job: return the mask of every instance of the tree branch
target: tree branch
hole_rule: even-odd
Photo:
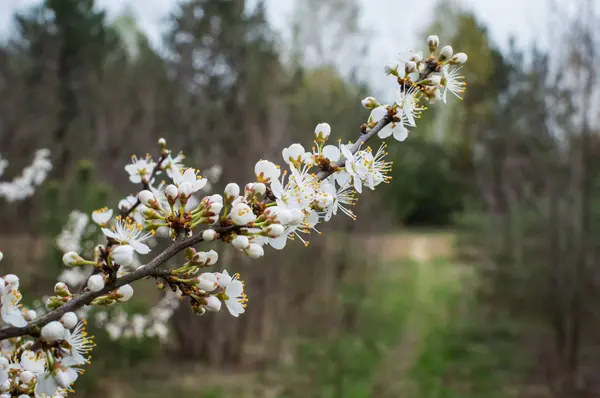
[[[157,269],[177,254],[187,248],[195,245],[203,241],[202,235],[202,231],[192,237],[180,240],[179,238],[169,247],[162,252],[146,265],[139,268],[135,271],[113,281],[108,283],[102,291],[94,292],[84,290],[74,296],[71,301],[56,309],[34,320],[24,327],[11,327],[0,330],[0,341],[11,338],[27,335],[38,335],[42,327],[52,321],[59,320],[65,313],[75,311],[80,308],[89,304],[96,298],[102,296],[123,286],[131,283],[137,280],[156,275]],[[357,152],[363,144],[367,142],[386,126],[390,123],[391,119],[387,115],[371,129],[360,136],[350,149],[353,154]],[[227,226],[223,227],[212,228],[218,233],[221,234],[228,233],[240,227],[238,226]],[[325,171],[323,170],[316,175],[319,180],[323,180],[333,173],[331,170]],[[343,167],[345,162],[342,160],[336,162],[336,166]]]
[[[86,305],[96,298],[115,290],[120,287],[131,283],[137,280],[151,276],[155,273],[156,269],[178,253],[189,247],[193,246],[203,241],[202,232],[196,235],[176,242],[162,252],[150,262],[146,265],[139,268],[135,271],[117,279],[112,283],[107,284],[103,290],[97,292],[85,291],[74,296],[73,299],[62,306],[34,320],[24,327],[11,327],[0,330],[0,341],[10,338],[26,335],[38,335],[42,327],[52,321],[59,320],[65,313],[74,311]],[[214,228],[217,233],[225,233],[234,229],[234,227],[225,227],[223,228]]]

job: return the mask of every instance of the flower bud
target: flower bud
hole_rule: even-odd
[[[23,314],[25,319],[28,321],[32,321],[37,318],[37,314],[36,311],[32,310],[25,310]]]
[[[408,74],[415,72],[417,69],[417,64],[413,61],[409,61],[405,63],[405,73]]]
[[[77,324],[78,320],[77,315],[73,312],[67,312],[61,317],[60,321],[66,329],[73,329]]]
[[[207,292],[211,292],[215,290],[218,286],[217,280],[216,276],[212,273],[204,273],[200,275],[199,275],[197,279],[198,281],[198,288]]]
[[[196,252],[192,258],[191,260],[193,264],[204,266],[208,261],[208,254],[205,252]]]
[[[143,204],[150,208],[154,208],[156,206],[157,202],[155,197],[151,191],[147,190],[143,190],[138,193],[138,198],[142,204]]]
[[[45,305],[47,309],[52,310],[58,308],[63,305],[63,301],[58,297],[56,296],[52,296],[47,299]]]
[[[180,184],[178,188],[178,190],[180,197],[180,201],[185,202],[183,201],[187,201],[192,194],[193,193],[193,189],[192,185],[188,182],[183,182],[185,183]]]
[[[68,252],[63,255],[62,259],[63,263],[67,266],[72,266],[81,265],[85,260],[75,252]]]
[[[214,215],[219,215],[222,209],[223,209],[223,205],[222,203],[214,202],[208,207],[207,212],[211,213]]]
[[[422,54],[420,53],[415,53],[410,57],[410,61],[412,61],[416,63],[416,64],[420,63],[423,59]]]
[[[391,75],[398,76],[398,63],[387,63],[384,67],[384,73],[387,75]]]
[[[8,288],[13,289],[18,288],[19,284],[19,279],[16,275],[12,274],[8,274],[3,278]]]
[[[0,260],[1,262],[4,256],[2,251],[0,251]]]
[[[41,336],[44,340],[48,342],[52,342],[64,339],[65,335],[65,328],[60,322],[56,321],[52,321],[43,327],[41,331]]]
[[[327,123],[319,123],[316,127],[314,132],[317,139],[322,140],[327,140],[331,133],[331,126]]]
[[[158,143],[160,146],[165,147],[166,145],[166,139],[161,137],[160,139],[159,137]]]
[[[120,297],[118,297],[117,301],[121,302],[125,302],[131,299],[134,293],[134,291],[131,285],[124,285],[117,289],[116,294]]]
[[[57,282],[54,288],[54,292],[59,296],[62,297],[66,297],[71,296],[71,294],[66,284],[62,282]]]
[[[207,310],[212,312],[216,312],[220,311],[222,304],[220,300],[216,297],[211,295],[205,298],[206,303],[204,306]]]
[[[214,194],[209,197],[209,198],[211,202],[218,203],[223,203],[223,197],[221,195],[217,194]]]
[[[260,183],[255,183],[252,188],[252,192],[253,191],[255,195],[261,196],[265,194],[266,192],[266,185],[263,183],[262,183],[258,182]]]
[[[174,185],[170,184],[166,186],[165,191],[165,195],[171,204],[174,203],[177,198],[179,194],[178,188]]]
[[[215,230],[211,229],[208,229],[204,231],[202,235],[203,240],[207,242],[213,241],[216,237],[217,234]]]
[[[218,257],[219,257],[217,252],[213,250],[211,250],[206,253],[207,257],[207,261],[206,265],[214,265],[218,261]]]
[[[246,236],[242,235],[237,235],[232,241],[232,243],[233,247],[240,251],[246,249],[250,245],[249,240]]]
[[[468,57],[466,56],[468,55],[462,52],[454,55],[450,60],[450,64],[457,65],[461,65],[467,62]]]
[[[436,86],[440,85],[442,78],[440,75],[430,75],[428,78],[423,81],[424,84],[428,86]]]
[[[264,251],[263,247],[257,244],[252,243],[249,246],[245,251],[245,252],[249,257],[253,259],[257,259],[263,256],[264,255]]]
[[[87,287],[90,291],[95,292],[101,291],[104,287],[105,286],[105,282],[103,276],[99,274],[95,274],[90,276],[87,282]]]
[[[281,224],[271,224],[264,230],[267,234],[270,237],[275,238],[280,236],[284,233],[285,229]]]
[[[4,383],[0,384],[0,392],[7,392],[10,390],[11,386],[11,382],[10,380],[6,380]],[[0,398],[8,397],[9,398],[13,396],[9,394],[2,394],[1,396],[0,394]]]
[[[132,264],[133,260],[134,248],[129,245],[121,245],[112,250],[111,256],[114,262],[122,266],[128,266]]]
[[[231,203],[234,199],[240,195],[240,188],[238,184],[234,183],[229,183],[225,188],[224,195],[225,193],[225,200],[227,203]]]
[[[453,50],[451,46],[447,45],[440,50],[440,58],[439,56],[440,61],[443,61],[452,57],[453,53]]]
[[[33,372],[26,370],[24,371],[22,371],[19,375],[19,379],[22,384],[28,384],[32,381],[35,376]]]
[[[206,312],[206,308],[205,310],[204,306],[194,306],[193,305],[192,310],[196,315],[200,315],[200,316],[205,314]]]
[[[367,109],[371,110],[379,106],[381,106],[380,105],[377,100],[373,97],[365,97],[361,102],[362,106]]]
[[[427,38],[427,42],[429,47],[432,52],[439,46],[439,37],[436,35],[431,35]]]

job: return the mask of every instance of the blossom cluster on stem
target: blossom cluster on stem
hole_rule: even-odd
[[[439,38],[431,35],[427,41],[430,55],[426,58],[421,51],[401,54],[397,60],[385,66],[386,75],[393,76],[398,86],[397,99],[383,104],[373,97],[364,98],[361,105],[371,111],[356,142],[329,142],[333,132],[328,123],[317,124],[309,150],[299,142],[282,149],[280,163],[261,158],[254,166],[254,178],[245,184],[228,183],[220,193],[204,194],[210,188],[211,178],[186,164],[183,154],[174,155],[163,138],[158,141],[158,156],[135,157],[124,167],[130,181],[141,186],[141,190],[121,200],[115,209],[106,207],[93,212],[90,217],[82,213],[72,213],[67,227],[56,240],[64,251],[63,262],[68,268],[61,275],[52,295],[45,300],[43,309],[34,312],[20,305],[19,277],[9,274],[0,279],[0,313],[4,328],[0,329],[0,396],[64,396],[70,391],[94,345],[87,333],[83,319],[89,308],[100,308],[93,317],[113,338],[150,336],[165,339],[168,333],[167,322],[175,308],[174,301],[186,303],[195,314],[202,315],[225,310],[235,318],[245,314],[249,300],[240,274],[207,270],[219,261],[217,250],[196,248],[197,243],[214,244],[219,242],[252,259],[261,259],[268,250],[281,250],[297,239],[308,247],[311,233],[319,232],[320,226],[340,213],[355,220],[354,208],[360,194],[390,181],[391,162],[386,159],[386,142],[373,149],[366,143],[376,136],[383,140],[391,137],[403,142],[425,109],[423,102],[448,101],[448,93],[460,97],[466,86],[458,72],[468,57],[463,53],[455,53],[450,46],[439,47]],[[130,282],[149,277],[154,278],[158,288],[166,292],[165,299],[147,315],[128,316],[117,311],[117,317],[109,317],[107,310],[131,299],[135,294]],[[104,237],[88,251],[81,245],[81,236],[91,228]],[[169,247],[147,262],[157,239],[172,240]],[[165,263],[181,251],[185,256],[173,267],[167,268]]]

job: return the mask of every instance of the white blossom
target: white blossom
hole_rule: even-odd
[[[92,216],[92,220],[97,224],[102,227],[106,227],[106,226],[112,217],[113,215],[113,210],[106,207],[93,211]]]
[[[133,247],[135,251],[141,254],[146,254],[150,252],[150,248],[143,242],[154,235],[151,233],[145,233],[143,230],[143,226],[127,218],[118,218],[115,226],[110,229],[102,228],[102,231],[106,237],[113,239],[121,244],[127,244]]]
[[[153,170],[156,166],[156,162],[154,162],[150,157],[139,159],[134,155],[132,158],[132,163],[125,166],[125,171],[129,174],[129,178],[131,182],[135,184],[144,183],[153,183],[149,180]]]

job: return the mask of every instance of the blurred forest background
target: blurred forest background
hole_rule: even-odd
[[[258,397],[389,398],[600,397],[600,203],[599,66],[600,26],[592,1],[579,1],[580,13],[538,34],[548,36],[553,48],[511,46],[505,51],[490,39],[486,27],[470,10],[442,0],[422,36],[433,33],[470,57],[463,70],[469,85],[464,100],[430,108],[406,142],[389,146],[394,163],[393,184],[360,198],[357,223],[338,220],[324,228],[323,236],[312,236],[309,250],[297,244],[282,254],[271,249],[261,263],[253,264],[238,253],[220,252],[219,267],[243,274],[250,300],[248,312],[236,320],[224,313],[196,318],[186,307],[176,311],[167,343],[132,337],[111,341],[104,330],[93,330],[99,346],[85,376],[77,384],[77,397]],[[32,198],[17,205],[0,204],[0,247],[5,251],[2,273],[18,269],[28,296],[48,294],[62,266],[55,242],[72,209],[89,212],[133,193],[122,167],[132,154],[155,153],[157,138],[166,137],[170,148],[184,150],[190,164],[205,170],[217,163],[224,168],[219,190],[228,181],[250,181],[254,162],[261,158],[278,160],[281,148],[293,142],[308,143],[317,122],[329,121],[335,137],[354,138],[369,112],[360,109],[360,100],[370,92],[368,84],[352,76],[369,41],[356,24],[360,6],[351,0],[305,0],[294,13],[293,46],[284,53],[260,3],[252,7],[243,0],[186,0],[173,11],[161,50],[154,48],[129,14],[110,21],[90,0],[44,0],[36,7],[14,15],[17,31],[0,46],[0,151],[10,162],[8,177],[27,164],[37,148],[50,148],[53,160],[52,178]],[[161,297],[151,283],[137,283],[135,299],[125,307],[133,313],[146,310]],[[345,74],[333,65],[338,53],[349,48],[356,54]],[[311,67],[304,62],[307,52],[318,54],[327,62]],[[338,27],[333,36],[324,26]]]

